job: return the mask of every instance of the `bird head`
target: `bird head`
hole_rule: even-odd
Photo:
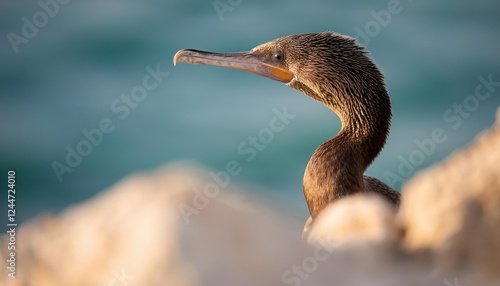
[[[374,91],[380,91],[385,94],[385,86],[383,82],[383,76],[361,46],[357,45],[354,39],[350,37],[330,32],[291,35],[279,38],[260,45],[247,52],[237,53],[214,53],[187,49],[178,51],[174,57],[174,64],[179,63],[199,64],[217,66],[235,69],[253,73],[281,82],[300,91],[331,108],[336,112],[346,107],[352,99],[345,96],[358,97]],[[354,98],[357,102],[363,98]]]

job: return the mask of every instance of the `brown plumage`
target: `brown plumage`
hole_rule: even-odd
[[[356,193],[371,192],[377,193],[397,207],[400,201],[399,193],[375,178],[362,175],[384,146],[390,128],[391,110],[390,100],[385,86],[383,76],[362,47],[358,46],[353,38],[330,32],[286,36],[258,46],[247,53],[227,54],[220,54],[191,50],[181,50],[174,56],[174,63],[179,62],[220,66],[252,72],[282,82],[291,87],[300,91],[328,107],[338,115],[342,122],[342,128],[337,135],[319,146],[312,156],[306,168],[303,181],[303,190],[311,217],[303,230],[307,231],[308,226],[327,205],[340,198]]]

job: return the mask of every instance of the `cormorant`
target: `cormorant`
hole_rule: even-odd
[[[400,202],[400,194],[376,178],[362,175],[382,149],[389,131],[391,116],[391,105],[382,74],[363,48],[357,44],[353,38],[332,32],[291,35],[279,38],[258,46],[248,52],[221,54],[188,49],[178,51],[174,57],[174,64],[179,63],[200,64],[224,67],[250,72],[284,83],[288,86],[298,90],[328,107],[339,116],[342,123],[341,131],[334,137],[320,145],[313,154],[306,168],[303,180],[303,191],[311,215],[304,228],[304,234],[319,213],[329,204],[340,198],[356,193],[375,192],[397,207]]]

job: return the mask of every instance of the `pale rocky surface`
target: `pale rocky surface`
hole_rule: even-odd
[[[399,285],[391,278],[401,274],[409,281],[416,281],[423,276],[413,273],[405,274],[406,268],[401,265],[391,265],[391,258],[397,254],[382,252],[375,248],[362,251],[311,246],[302,240],[300,227],[295,227],[281,214],[277,213],[263,203],[249,198],[233,187],[229,187],[204,205],[193,201],[195,197],[193,190],[203,190],[212,180],[207,176],[208,171],[191,166],[174,164],[152,173],[135,175],[126,179],[92,199],[79,205],[73,206],[59,215],[40,217],[24,224],[17,232],[17,271],[15,279],[7,278],[6,268],[1,269],[0,285],[7,285],[170,285],[320,285],[334,280],[340,283],[366,283],[370,281],[380,281],[371,285]],[[197,213],[185,218],[179,209],[192,206]],[[7,256],[5,241],[2,245],[2,260]],[[372,263],[385,258],[389,264]],[[357,271],[375,274],[360,276]],[[300,272],[292,272],[300,266]]]
[[[191,286],[206,285],[438,285],[500,285],[500,124],[497,124],[462,151],[456,152],[443,162],[419,174],[404,187],[402,204],[398,214],[377,197],[358,196],[342,200],[328,207],[311,228],[310,245],[301,238],[301,228],[288,219],[287,214],[277,210],[230,185],[205,200],[195,196],[194,190],[202,190],[214,182],[205,169],[183,164],[172,164],[153,172],[133,175],[86,202],[71,207],[59,214],[39,217],[23,224],[17,231],[17,270],[15,279],[7,278],[7,267],[0,268],[0,285],[106,285],[110,286],[159,285]],[[7,261],[7,238],[3,235],[0,252],[1,260]]]
[[[316,220],[308,236],[308,242],[313,244],[318,243],[327,243],[328,245],[339,246],[346,244],[374,244],[392,246],[398,243],[401,238],[402,232],[396,222],[396,210],[392,207],[380,197],[375,195],[354,195],[345,198],[338,202],[330,205],[322,211]]]
[[[453,268],[458,266],[475,267],[482,271],[500,276],[500,109],[498,110],[496,124],[486,131],[479,134],[472,145],[451,155],[441,163],[418,174],[407,183],[403,189],[403,198],[399,218],[400,222],[406,229],[404,240],[405,247],[414,251],[423,250],[431,250],[435,255],[436,262],[440,266]]]

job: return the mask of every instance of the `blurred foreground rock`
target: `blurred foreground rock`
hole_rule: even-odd
[[[17,231],[17,270],[15,279],[7,277],[7,267],[1,269],[0,285],[106,285],[110,286],[159,285],[191,286],[202,285],[430,285],[500,285],[500,123],[478,137],[472,145],[436,166],[418,175],[404,188],[403,202],[398,214],[377,197],[357,196],[336,202],[322,213],[311,230],[310,245],[301,239],[301,227],[294,226],[283,213],[274,210],[263,202],[248,198],[232,185],[220,189],[205,169],[175,163],[151,173],[133,175],[88,201],[68,209],[59,215],[40,217],[23,224]],[[4,235],[0,251],[1,259],[6,262],[8,254]],[[204,190],[208,196],[199,196]]]
[[[401,232],[396,222],[396,210],[380,197],[373,195],[362,195],[360,194],[347,197],[336,203],[330,205],[321,212],[309,234],[308,241],[313,244],[322,243],[327,243],[328,245],[339,246],[346,244],[376,244],[382,246],[389,246],[393,247],[401,240]]]
[[[405,247],[414,251],[430,250],[433,254],[436,266],[448,268],[464,267],[469,269],[474,267],[476,271],[500,276],[500,108],[497,113],[497,123],[488,130],[478,135],[475,141],[468,147],[450,156],[438,165],[416,175],[403,188],[403,198],[399,218],[406,231],[404,242]]]
[[[287,219],[273,211],[263,203],[244,198],[233,186],[217,195],[209,193],[213,197],[205,201],[195,194],[199,190],[212,189],[214,181],[207,176],[208,171],[183,165],[175,164],[153,173],[132,176],[87,202],[70,208],[58,216],[41,217],[26,223],[17,230],[17,271],[15,279],[8,278],[5,266],[1,270],[0,285],[72,285],[106,285],[110,286],[133,285],[215,285],[316,285],[329,284],[333,279],[341,284],[367,283],[376,279],[385,285],[399,285],[393,281],[398,274],[407,281],[417,281],[422,278],[420,270],[409,272],[411,261],[405,265],[395,265],[397,253],[383,253],[376,248],[363,250],[345,249],[334,249],[327,246],[311,246],[302,240],[300,227],[292,227]],[[7,257],[5,241],[1,247],[3,262]],[[381,264],[380,259],[387,260],[387,264]],[[359,273],[373,273],[373,275],[359,275]]]

